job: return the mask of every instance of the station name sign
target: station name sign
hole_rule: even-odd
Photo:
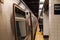
[[[54,4],[54,14],[56,15],[60,15],[60,4]]]

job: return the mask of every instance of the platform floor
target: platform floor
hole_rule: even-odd
[[[40,30],[38,26],[37,29],[35,40],[44,40],[42,33],[38,31]]]

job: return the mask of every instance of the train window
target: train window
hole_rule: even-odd
[[[15,39],[17,40],[21,40],[25,39],[26,35],[26,19],[25,21],[26,17],[25,19],[25,14],[24,10],[19,7],[18,5],[14,4],[13,7],[13,13],[14,19],[13,24],[14,22],[14,26],[15,30],[14,28],[15,32]]]
[[[21,40],[21,36],[19,26],[19,21],[16,21],[16,22],[17,34],[19,40]]]
[[[19,37],[22,37],[21,39],[26,36],[26,25],[25,25],[25,18],[24,18],[25,16],[24,16],[25,12],[22,11],[17,8],[16,10],[18,11],[15,11],[16,14],[16,17],[15,17],[16,21],[19,21],[19,23],[16,22],[17,24],[19,24],[19,28],[18,28],[18,25],[16,27],[17,28],[17,37],[18,37],[18,40],[20,39]],[[19,34],[18,32],[20,30],[20,34],[22,35],[18,36]],[[18,29],[20,29],[18,30]]]
[[[15,8],[16,16],[19,17],[25,17],[25,12],[24,12],[16,7]]]

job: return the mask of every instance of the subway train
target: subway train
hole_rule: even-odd
[[[34,14],[30,12],[26,12],[20,7],[16,4],[13,4],[13,13],[11,17],[11,26],[14,37],[15,35],[15,40],[35,40],[36,33],[38,24],[38,20],[37,19],[34,15]]]

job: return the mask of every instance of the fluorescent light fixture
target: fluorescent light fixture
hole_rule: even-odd
[[[42,10],[39,10],[40,13]]]
[[[40,2],[44,2],[46,0],[40,0]]]
[[[41,14],[41,9],[39,12],[39,18]]]
[[[40,3],[39,8],[42,8],[43,6],[43,4],[41,4]]]
[[[39,10],[39,12],[40,14],[42,10]]]
[[[44,17],[40,16],[41,19],[44,19],[42,18]]]

